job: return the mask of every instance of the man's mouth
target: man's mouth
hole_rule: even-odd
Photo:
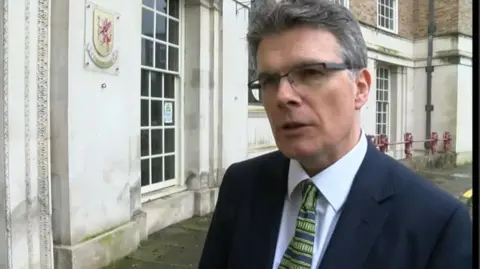
[[[294,122],[289,122],[291,123],[287,123],[283,125],[282,124],[282,129],[285,130],[293,130],[301,128],[307,126],[306,124]]]

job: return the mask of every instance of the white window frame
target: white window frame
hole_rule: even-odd
[[[376,18],[377,22],[377,27],[380,29],[397,34],[398,34],[398,1],[400,0],[390,0],[393,1],[393,29],[388,28],[381,25],[380,24],[380,17],[381,19],[380,10],[380,5],[383,5],[379,2],[383,0],[381,0],[377,0],[377,14]],[[384,1],[388,1],[386,0],[384,0]]]
[[[175,98],[172,100],[174,104],[174,120],[175,124],[173,125],[175,137],[175,149],[173,153],[164,153],[156,155],[151,155],[151,134],[149,137],[149,154],[146,156],[140,156],[140,160],[150,159],[150,183],[152,175],[151,171],[152,167],[151,158],[154,157],[175,155],[175,178],[170,180],[152,184],[141,187],[142,196],[147,195],[149,197],[142,197],[142,202],[164,195],[157,192],[177,186],[184,185],[184,173],[181,167],[183,167],[184,137],[182,130],[184,121],[183,104],[180,100],[184,100],[184,89],[182,79],[184,76],[184,55],[183,51],[185,40],[185,19],[184,0],[179,0],[179,14],[178,19],[170,17],[169,15],[146,6],[142,2],[141,7],[152,11],[156,14],[161,14],[167,18],[177,20],[179,24],[179,42],[178,46],[170,43],[140,34],[140,38],[163,44],[179,48],[178,49],[179,60],[178,65],[178,72],[173,72],[170,70],[147,66],[140,64],[140,69],[144,70],[164,73],[176,75],[175,80],[175,90],[174,94]],[[164,100],[168,101],[170,99],[151,97],[151,81],[149,78],[148,97],[140,96],[140,100]],[[149,126],[140,126],[140,130],[162,129],[166,126],[156,127],[150,126],[151,120],[151,106],[149,106],[148,114],[149,120]],[[163,134],[162,139],[162,150],[165,146],[165,138]],[[156,16],[154,16],[154,34],[156,31]],[[168,66],[168,52],[166,55],[166,63]],[[153,55],[153,62],[155,62],[155,49]],[[165,161],[163,158],[163,169],[165,169]],[[167,28],[166,36],[168,36],[168,26]],[[162,86],[162,92],[165,90]]]
[[[347,0],[330,0],[336,3],[340,4],[342,4],[337,2],[342,1],[343,3],[342,5],[347,8],[349,8],[349,2],[351,1]]]
[[[392,93],[391,89],[392,83],[391,78],[392,80],[392,74],[391,69],[387,66],[377,66],[375,75],[376,81],[376,85],[375,108],[375,136],[381,135],[383,133],[378,133],[377,129],[379,125],[385,125],[385,135],[390,136],[390,123],[391,111],[391,97]],[[386,100],[382,98],[380,101],[376,96],[379,96],[379,92],[388,92],[388,97]],[[379,80],[385,80],[386,77],[387,83],[387,89],[379,88]],[[388,108],[384,111],[378,111],[378,105],[386,103]],[[378,122],[378,114],[386,114],[385,118],[385,122]],[[387,72],[387,76],[379,77],[379,70],[383,70]]]

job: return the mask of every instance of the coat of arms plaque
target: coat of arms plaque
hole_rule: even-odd
[[[118,75],[119,69],[117,62],[119,54],[118,45],[115,39],[116,37],[116,23],[119,19],[119,15],[113,12],[108,11],[91,2],[87,2],[86,6],[85,27],[85,68],[94,71],[98,71]]]

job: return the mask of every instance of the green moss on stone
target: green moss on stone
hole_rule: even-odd
[[[394,55],[399,55],[399,51],[392,49],[377,45],[377,50],[378,50],[384,53]]]
[[[83,239],[79,241],[81,242],[79,243],[88,241],[106,234],[112,231],[125,224],[125,223],[120,224],[122,225],[115,226],[109,229],[92,235],[88,235],[82,238]],[[109,234],[105,236],[107,237],[111,237],[113,235]],[[101,238],[101,242],[103,239],[104,238]]]

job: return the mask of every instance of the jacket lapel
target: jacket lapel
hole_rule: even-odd
[[[383,165],[385,156],[381,156],[377,149],[369,143],[369,147],[366,154],[365,158],[356,175],[339,220],[334,231],[319,268],[324,269],[353,268],[358,269],[362,267],[376,238],[379,234],[388,216],[388,210],[387,203],[383,203],[389,197],[394,194],[394,187],[388,179],[388,166]]]
[[[252,214],[251,219],[252,230],[256,231],[251,240],[252,244],[250,246],[251,260],[245,262],[250,265],[255,265],[251,268],[272,268],[274,259],[276,246],[287,189],[289,163],[289,159],[279,152],[276,152],[269,161],[270,163],[261,168],[263,169],[262,178],[258,178],[259,182],[256,186],[254,202],[256,201],[252,206],[251,210]]]

